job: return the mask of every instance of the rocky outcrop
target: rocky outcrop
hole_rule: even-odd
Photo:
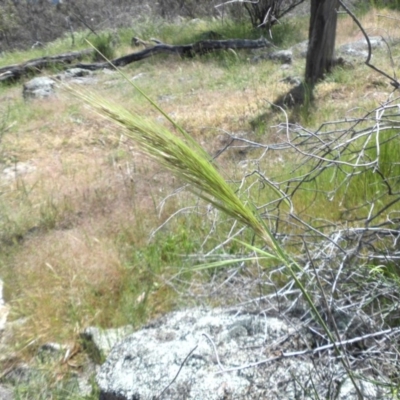
[[[101,390],[100,400],[191,399],[221,400],[226,399],[300,399],[333,398],[345,400],[356,399],[356,392],[341,363],[337,360],[333,362],[326,359],[315,357],[310,349],[315,345],[313,335],[297,321],[288,322],[283,319],[261,315],[231,313],[223,310],[210,310],[195,309],[173,313],[133,334],[114,347],[97,376],[97,381]],[[359,386],[365,399],[385,398],[382,389],[371,383],[361,381]]]

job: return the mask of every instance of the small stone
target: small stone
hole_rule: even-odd
[[[36,167],[31,164],[32,163],[26,162],[19,162],[7,168],[6,168],[1,172],[0,173],[0,179],[8,180],[9,181],[14,180],[18,177],[32,172],[36,170]]]
[[[290,50],[281,50],[273,52],[268,55],[268,59],[280,62],[284,64],[292,64],[293,54],[292,50],[288,49]]]
[[[63,75],[67,78],[79,78],[93,75],[92,71],[86,69],[80,68],[70,68],[65,71]]]
[[[296,77],[289,76],[287,77],[282,79],[279,81],[287,83],[291,85],[297,86],[301,84],[302,82],[302,81],[301,77],[295,76]]]

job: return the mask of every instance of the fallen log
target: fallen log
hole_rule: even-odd
[[[191,58],[216,51],[223,50],[256,49],[269,47],[273,46],[270,42],[263,38],[256,40],[241,39],[219,40],[205,40],[186,45],[169,45],[155,40],[156,44],[141,51],[137,52],[111,60],[111,64],[107,62],[85,63],[78,63],[74,65],[70,65],[73,61],[82,59],[82,58],[91,54],[93,50],[87,50],[62,54],[57,56],[52,56],[34,59],[22,64],[17,64],[0,68],[0,82],[13,82],[29,74],[34,74],[45,68],[53,66],[65,66],[65,68],[75,67],[94,71],[106,68],[112,68],[112,64],[117,67],[122,67],[134,62],[139,61],[158,54],[172,54],[187,58]]]
[[[197,42],[193,44],[183,45],[170,45],[162,43],[158,41],[156,45],[144,49],[144,50],[111,60],[112,65],[118,67],[122,67],[134,62],[139,61],[158,54],[171,54],[178,55],[185,58],[192,58],[199,54],[199,56],[219,50],[226,50],[253,49],[264,48],[273,46],[270,42],[263,38],[257,40],[241,39],[219,40],[206,40]],[[113,67],[107,62],[102,62],[100,63],[82,64],[77,64],[76,67],[90,70],[94,70]]]
[[[0,82],[11,82],[19,80],[22,77],[32,74],[36,74],[40,71],[45,68],[57,66],[64,66],[78,60],[80,60],[84,57],[89,55],[94,51],[90,49],[66,53],[54,56],[49,56],[33,59],[21,64],[16,64],[0,68]]]

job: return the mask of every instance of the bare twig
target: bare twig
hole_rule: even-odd
[[[189,353],[185,358],[181,364],[175,376],[172,380],[158,395],[154,397],[155,400],[160,399],[163,394],[175,381],[179,375],[183,367],[186,362],[191,356],[197,348],[198,346],[197,344]]]
[[[364,340],[381,336],[391,335],[395,334],[400,333],[400,328],[395,328],[373,333],[343,341],[341,341],[317,347],[318,348],[304,350],[295,352],[281,352],[280,356],[271,357],[267,359],[261,360],[257,362],[247,364],[242,366],[224,369],[216,374],[236,371],[255,367],[264,364],[279,360],[283,358],[297,357],[308,354],[314,354],[337,347],[342,347],[359,342]]]
[[[220,370],[221,372],[222,370],[223,373],[224,369],[220,361],[218,353],[214,342],[211,338],[207,333],[203,333],[203,336],[205,336],[212,346],[214,351],[215,356]]]

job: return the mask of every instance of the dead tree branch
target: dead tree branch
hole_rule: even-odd
[[[348,14],[353,20],[359,28],[364,36],[366,40],[368,48],[368,55],[365,64],[372,69],[384,76],[390,80],[390,84],[396,89],[400,89],[400,82],[395,79],[383,71],[376,67],[372,64],[370,62],[372,54],[372,49],[370,41],[368,36],[357,17],[351,11],[343,2],[342,0],[339,0],[340,5],[343,7]]]
[[[270,42],[263,38],[256,40],[241,39],[219,40],[210,40],[200,41],[193,44],[183,45],[170,45],[159,42],[155,46],[147,48],[141,51],[137,52],[118,58],[111,60],[111,64],[117,67],[122,67],[134,62],[140,61],[149,57],[160,54],[168,54],[177,55],[186,58],[192,58],[196,56],[201,56],[215,51],[224,50],[254,49],[270,47],[273,45]],[[94,70],[111,67],[109,63],[103,62],[104,63],[84,64],[78,64],[77,67],[92,70]]]

